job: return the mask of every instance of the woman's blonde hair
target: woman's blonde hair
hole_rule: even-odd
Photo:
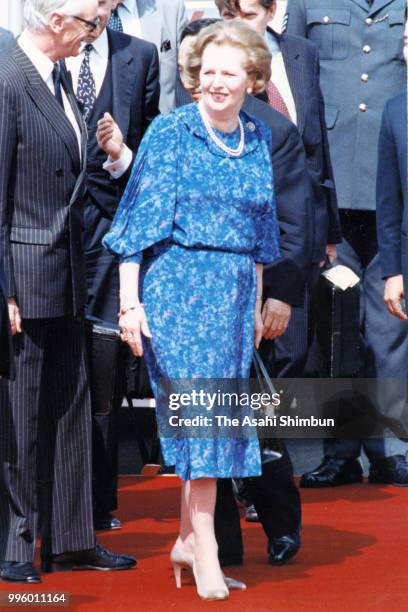
[[[201,30],[197,36],[186,59],[184,70],[186,86],[189,91],[196,90],[199,86],[199,75],[201,68],[203,51],[211,43],[219,46],[228,45],[243,50],[247,57],[245,68],[247,73],[253,80],[253,93],[258,93],[264,90],[271,75],[271,55],[266,44],[261,36],[254,30],[242,22],[234,21],[220,21]]]

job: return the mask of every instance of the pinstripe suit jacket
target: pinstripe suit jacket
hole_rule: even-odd
[[[82,156],[79,150],[76,134],[64,111],[24,52],[14,42],[0,64],[0,257],[4,262],[8,295],[16,298],[23,318],[49,318],[79,313],[86,301],[86,288],[82,247],[82,213],[81,206],[85,190],[86,131],[73,94],[64,77],[63,84],[82,130]]]
[[[14,40],[13,34],[9,31],[5,29],[0,27],[0,51],[1,51],[7,48],[7,46],[11,45]]]
[[[4,281],[4,276],[2,266],[2,262],[0,259],[0,345],[1,349],[0,354],[0,376],[13,377],[14,372],[13,363],[13,356],[11,334],[10,326]]]

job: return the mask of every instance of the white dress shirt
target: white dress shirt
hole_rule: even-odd
[[[271,72],[271,79],[279,91],[285,103],[292,121],[297,126],[297,112],[293,96],[288,79],[281,50],[278,42],[271,32],[266,31],[265,36],[265,40],[272,55]]]
[[[99,95],[106,75],[109,58],[109,43],[106,29],[104,29],[100,36],[96,40],[92,42],[93,48],[89,55],[90,68],[95,82],[96,98]],[[115,162],[109,157],[102,167],[110,173],[112,177],[116,179],[121,177],[132,162],[132,153],[126,145],[123,146],[120,158]],[[71,74],[74,91],[77,95],[79,75],[85,52],[85,43],[81,48],[79,55],[74,57],[70,57],[66,59],[66,65]]]
[[[29,33],[25,30],[20,36],[17,41],[20,47],[27,56],[39,73],[42,79],[48,87],[51,93],[55,96],[54,82],[52,75],[54,64],[51,59],[40,50],[35,44]],[[63,87],[61,87],[64,109],[68,119],[76,133],[80,155],[81,153],[81,145],[82,139],[80,127],[75,117],[75,114],[67,97]]]
[[[123,0],[123,2],[118,5],[118,14],[122,22],[123,32],[127,34],[141,38],[143,38],[142,33],[140,19],[136,0]]]

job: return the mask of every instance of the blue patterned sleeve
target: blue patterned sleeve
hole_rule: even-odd
[[[178,129],[176,116],[172,115],[156,117],[143,138],[128,181],[109,231],[103,239],[103,245],[111,252],[118,255],[121,262],[141,262],[144,250],[172,235],[176,201],[177,157]]]
[[[269,183],[268,188],[270,192],[270,197],[263,208],[260,215],[255,220],[257,232],[257,243],[253,253],[254,259],[257,263],[271,263],[280,257],[279,238],[279,228],[276,210],[276,203],[273,178],[272,162],[270,152],[272,149],[272,135],[270,129],[265,126],[261,130],[266,157],[268,162],[265,166],[268,173],[267,179]]]
[[[280,257],[279,240],[279,232],[276,214],[275,198],[274,198],[266,204],[263,211],[258,217],[256,221],[257,229],[257,243],[253,253],[255,262],[267,264],[271,263]]]

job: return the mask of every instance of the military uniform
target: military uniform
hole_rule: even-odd
[[[338,262],[349,266],[360,276],[362,289],[362,328],[364,332],[363,346],[365,351],[363,376],[397,378],[408,378],[408,341],[406,325],[388,314],[383,301],[384,282],[381,277],[375,222],[376,182],[378,140],[382,113],[386,100],[406,90],[406,67],[403,60],[403,39],[405,0],[289,0],[284,25],[288,33],[306,36],[319,47],[320,65],[320,82],[325,104],[325,113],[331,157],[343,232],[343,242],[338,249]],[[364,447],[372,463],[380,461],[386,457],[405,454],[408,446],[396,439],[364,440]],[[362,442],[358,440],[328,440],[325,444],[325,455],[347,459],[358,458]],[[391,406],[387,398],[381,397],[381,409],[388,414],[397,414],[406,398],[399,398],[400,407]]]

